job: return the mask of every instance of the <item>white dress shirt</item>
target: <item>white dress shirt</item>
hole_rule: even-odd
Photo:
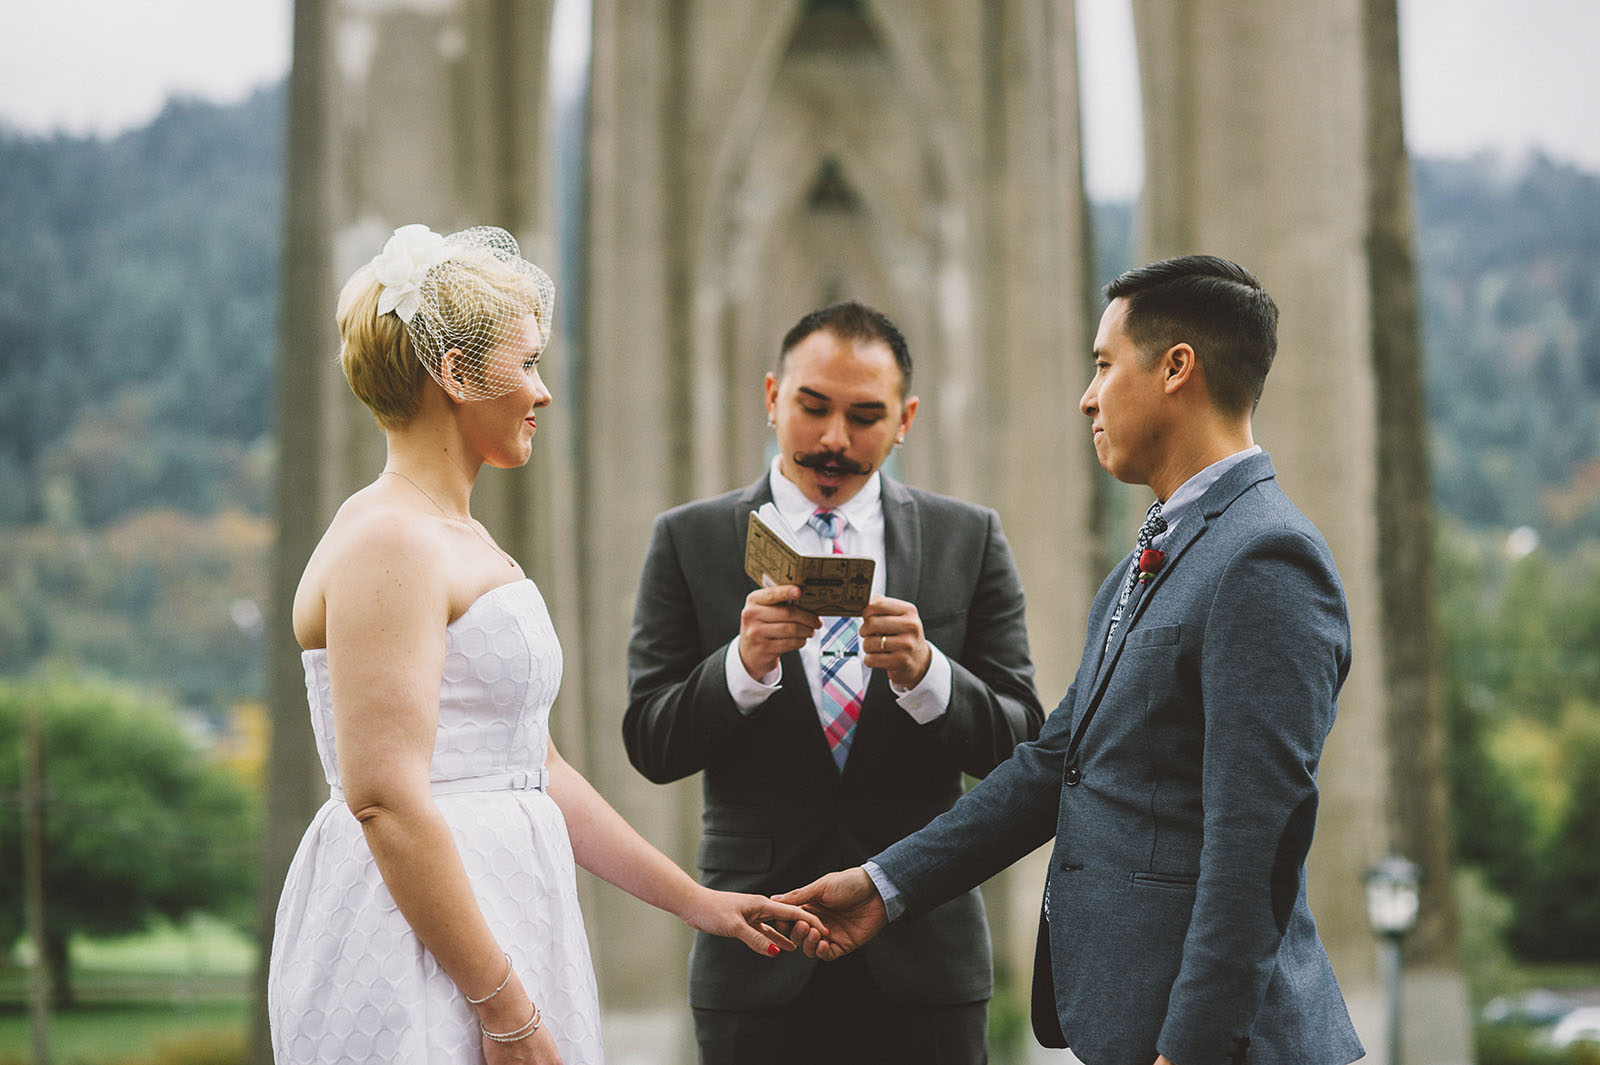
[[[1167,522],[1167,529],[1152,539],[1152,547],[1159,550],[1172,535],[1177,525],[1212,485],[1234,466],[1263,450],[1258,446],[1253,446],[1219,460],[1191,476],[1163,503],[1162,514]]]
[[[876,472],[853,498],[833,510],[845,521],[839,539],[844,554],[872,557],[875,562],[872,595],[885,594],[887,569],[880,473]],[[909,690],[890,684],[900,707],[919,724],[926,724],[942,716],[948,708],[953,683],[949,659],[932,644],[930,667],[920,683]],[[769,475],[773,501],[794,542],[806,553],[828,553],[831,549],[807,521],[818,508],[780,471],[780,458],[774,458]],[[750,714],[780,688],[781,665],[760,679],[752,678],[743,665],[736,639],[730,643],[724,663],[729,691],[741,713]],[[828,626],[826,618],[823,625],[799,651],[821,727],[827,723],[822,719],[821,664],[821,639]],[[871,672],[863,668],[861,691],[865,692]]]

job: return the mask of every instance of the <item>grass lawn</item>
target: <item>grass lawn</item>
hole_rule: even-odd
[[[212,921],[198,920],[181,927],[165,927],[145,934],[114,940],[73,940],[71,951],[78,1006],[52,1016],[49,1029],[50,1047],[55,1065],[151,1065],[158,1062],[211,1065],[240,1060],[250,1019],[248,988],[255,957],[255,946],[242,935]],[[31,1044],[26,1002],[27,970],[14,965],[0,964],[0,1065],[21,1065],[29,1059]]]

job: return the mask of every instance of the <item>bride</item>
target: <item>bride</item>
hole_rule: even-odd
[[[342,367],[354,393],[372,410],[387,439],[387,461],[379,477],[344,501],[307,565],[292,606],[318,748],[331,792],[301,842],[280,898],[270,964],[269,1011],[276,1062],[521,1063],[584,1065],[602,1061],[595,982],[576,894],[574,863],[703,931],[738,938],[760,954],[794,948],[772,925],[814,918],[761,896],[718,892],[701,886],[636,833],[550,743],[547,717],[561,678],[561,650],[538,588],[469,513],[470,492],[481,466],[517,467],[528,461],[538,411],[552,401],[537,368],[550,334],[553,285],[503,230],[480,226],[444,237],[414,224],[397,230],[378,256],[349,280],[337,305]]]

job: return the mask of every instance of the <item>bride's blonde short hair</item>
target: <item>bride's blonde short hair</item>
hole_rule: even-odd
[[[413,306],[405,322],[396,311],[379,312],[385,291],[373,261],[356,270],[341,292],[336,311],[340,340],[340,364],[352,392],[372,411],[379,425],[387,429],[403,425],[416,415],[428,376],[465,398],[482,399],[504,394],[515,386],[515,377],[490,361],[496,347],[520,336],[509,325],[533,315],[542,347],[550,335],[553,286],[543,271],[517,256],[515,242],[501,230],[477,227],[449,236],[449,256],[428,269],[421,285],[421,306]],[[444,356],[453,350],[459,358],[452,365],[461,389],[445,382]]]

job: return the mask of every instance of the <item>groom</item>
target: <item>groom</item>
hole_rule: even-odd
[[[857,868],[835,873],[780,898],[816,911],[831,935],[800,929],[806,953],[833,961],[877,935],[891,921],[915,915],[984,880],[1054,837],[1042,904],[1033,988],[1034,1033],[1045,1046],[1069,1046],[1087,1065],[1219,1065],[1251,1062],[1344,1065],[1363,1054],[1307,905],[1304,868],[1317,810],[1316,769],[1350,659],[1350,631],[1342,586],[1324,538],[1281,492],[1269,458],[1253,443],[1251,419],[1276,348],[1277,306],[1251,273],[1218,257],[1186,256],[1133,270],[1114,280],[1094,346],[1094,377],[1081,400],[1100,463],[1120,481],[1149,486],[1155,496],[1132,553],[1107,577],[1091,607],[1082,661],[1075,681],[1035,742],[1025,744],[946,814]]]

